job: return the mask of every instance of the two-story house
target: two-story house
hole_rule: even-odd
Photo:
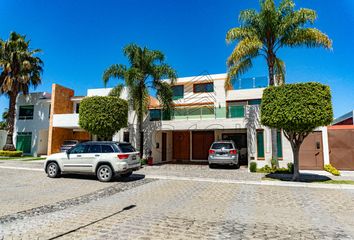
[[[234,89],[225,90],[226,73],[202,76],[179,78],[173,87],[173,110],[166,112],[162,110],[157,100],[151,96],[148,114],[144,122],[144,151],[146,155],[151,153],[155,163],[169,162],[184,163],[195,163],[206,162],[210,145],[215,140],[229,139],[234,140],[239,150],[240,157],[243,164],[247,164],[251,161],[257,161],[260,166],[268,164],[271,157],[271,142],[270,129],[263,127],[259,121],[259,106],[264,88],[268,82],[266,78],[254,78],[237,80]],[[26,96],[20,95],[17,102],[17,113],[14,140],[18,149],[22,149],[26,153],[34,155],[47,155],[58,152],[61,146],[65,140],[97,140],[97,136],[92,136],[78,125],[80,102],[85,96],[75,96],[74,91],[59,85],[53,84],[51,93],[33,93]],[[129,111],[128,122],[128,127],[119,131],[112,139],[118,141],[128,141],[138,148],[138,142],[136,128],[137,119],[134,111]],[[277,140],[278,148],[278,156],[281,160],[280,166],[284,166],[292,160],[292,153],[289,143],[279,131]],[[88,89],[87,96],[107,96],[111,89],[107,88],[100,89]],[[127,93],[125,88],[120,97],[127,100]]]
[[[241,159],[241,163],[246,165],[251,161],[257,161],[259,166],[268,164],[271,157],[271,140],[270,129],[260,125],[259,110],[263,91],[268,83],[267,78],[259,78],[241,79],[236,82],[233,89],[225,90],[226,73],[202,76],[179,78],[173,87],[174,109],[169,112],[165,112],[158,107],[150,108],[150,117],[146,125],[146,141],[151,149],[154,162],[161,162],[170,161],[180,163],[191,163],[206,162],[211,143],[216,140],[232,140],[236,143]],[[292,161],[292,151],[289,143],[279,130],[277,139],[278,153],[281,166],[286,166],[287,163]]]

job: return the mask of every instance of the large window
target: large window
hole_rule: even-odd
[[[201,83],[199,84],[195,84],[193,85],[193,89],[194,93],[212,92],[214,91],[214,88],[213,83]]]
[[[19,109],[19,119],[33,119],[34,109],[34,105],[28,105],[26,106],[20,106]]]
[[[259,130],[258,132],[257,130],[257,157],[263,159],[265,155],[264,150],[264,132],[263,130]]]
[[[75,112],[76,113],[78,114],[79,112],[80,103],[76,103]]]
[[[150,117],[150,121],[160,121],[161,119],[161,109],[150,109],[149,112]]]
[[[129,142],[129,132],[124,132],[123,135],[123,141],[125,142]]]
[[[172,86],[173,96],[173,100],[175,100],[180,99],[184,97],[184,86],[182,85],[175,85],[177,86]]]

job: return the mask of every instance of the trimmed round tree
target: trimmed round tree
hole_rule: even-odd
[[[128,105],[127,101],[113,96],[96,96],[92,97],[87,97],[82,100],[80,104],[79,115],[79,126],[92,134],[102,137],[107,138],[111,137],[122,128],[127,127],[128,111]]]
[[[330,89],[328,86],[319,83],[311,82],[305,83],[289,84],[276,87],[272,86],[265,89],[263,93],[261,108],[261,121],[262,125],[267,126],[271,128],[282,129],[286,138],[289,140],[293,151],[294,163],[294,169],[293,180],[296,181],[299,177],[299,149],[305,138],[317,127],[329,125],[333,119],[333,114]]]

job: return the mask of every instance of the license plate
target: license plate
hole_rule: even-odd
[[[132,157],[132,160],[136,160],[136,156],[134,154]]]

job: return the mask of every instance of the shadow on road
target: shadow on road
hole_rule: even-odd
[[[143,174],[132,174],[131,176],[127,177],[121,177],[117,176],[113,178],[111,182],[131,182],[141,180],[145,178],[145,175]],[[91,180],[98,181],[97,177],[94,175],[73,174],[72,174],[64,174],[60,176],[63,178],[79,179],[83,180]]]
[[[298,182],[309,182],[307,183],[316,182],[322,182],[327,181],[332,179],[327,176],[315,174],[303,173],[299,176]],[[284,174],[274,173],[270,173],[265,176],[266,178],[270,178],[275,180],[288,181],[292,181],[292,174]]]

